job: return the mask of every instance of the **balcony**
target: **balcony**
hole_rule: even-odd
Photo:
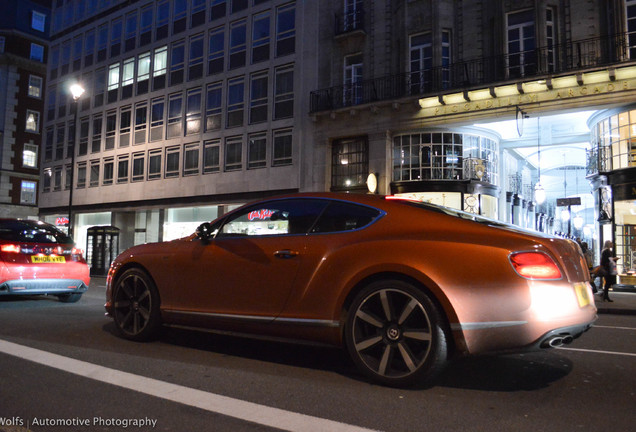
[[[310,113],[333,110],[364,104],[410,97],[421,97],[430,96],[443,92],[463,90],[505,82],[543,78],[554,75],[629,62],[636,52],[628,47],[627,33],[610,36],[574,41],[558,45],[539,48],[535,50],[458,62],[445,66],[381,77],[343,86],[338,86],[310,92]],[[339,27],[344,31],[344,26]],[[352,92],[356,97],[351,97]]]

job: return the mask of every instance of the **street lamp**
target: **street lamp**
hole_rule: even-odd
[[[77,137],[79,130],[79,100],[85,91],[85,89],[78,83],[70,85],[70,91],[73,98],[73,103],[75,112],[73,146],[69,149],[71,153],[70,188],[69,190],[68,211],[69,222],[68,223],[68,234],[71,238],[73,235],[73,225],[72,202],[74,183],[74,178],[75,160]]]

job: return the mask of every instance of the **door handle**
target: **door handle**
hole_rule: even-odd
[[[284,259],[288,259],[293,258],[299,255],[299,251],[285,250],[279,250],[275,252],[274,251],[274,256],[278,258]]]

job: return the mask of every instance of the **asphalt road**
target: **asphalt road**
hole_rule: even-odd
[[[160,340],[150,343],[130,343],[115,336],[112,321],[104,316],[104,279],[95,279],[89,290],[77,304],[62,304],[54,298],[0,298],[0,431],[262,431],[277,430],[314,431],[513,431],[518,432],[632,430],[636,403],[636,315],[601,315],[594,328],[566,349],[554,349],[535,353],[458,359],[434,387],[403,390],[376,386],[364,381],[340,350],[247,339],[168,329]]]

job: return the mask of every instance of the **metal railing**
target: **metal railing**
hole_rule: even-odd
[[[310,112],[314,112],[344,108],[362,104],[391,100],[411,96],[423,97],[445,91],[460,90],[502,82],[534,78],[598,67],[608,66],[631,60],[627,34],[614,35],[569,42],[562,44],[538,48],[534,50],[457,62],[444,66],[423,70],[385,76],[359,82],[345,86],[337,86],[310,92]],[[337,29],[343,28],[337,19]],[[356,97],[349,97],[353,93]]]

